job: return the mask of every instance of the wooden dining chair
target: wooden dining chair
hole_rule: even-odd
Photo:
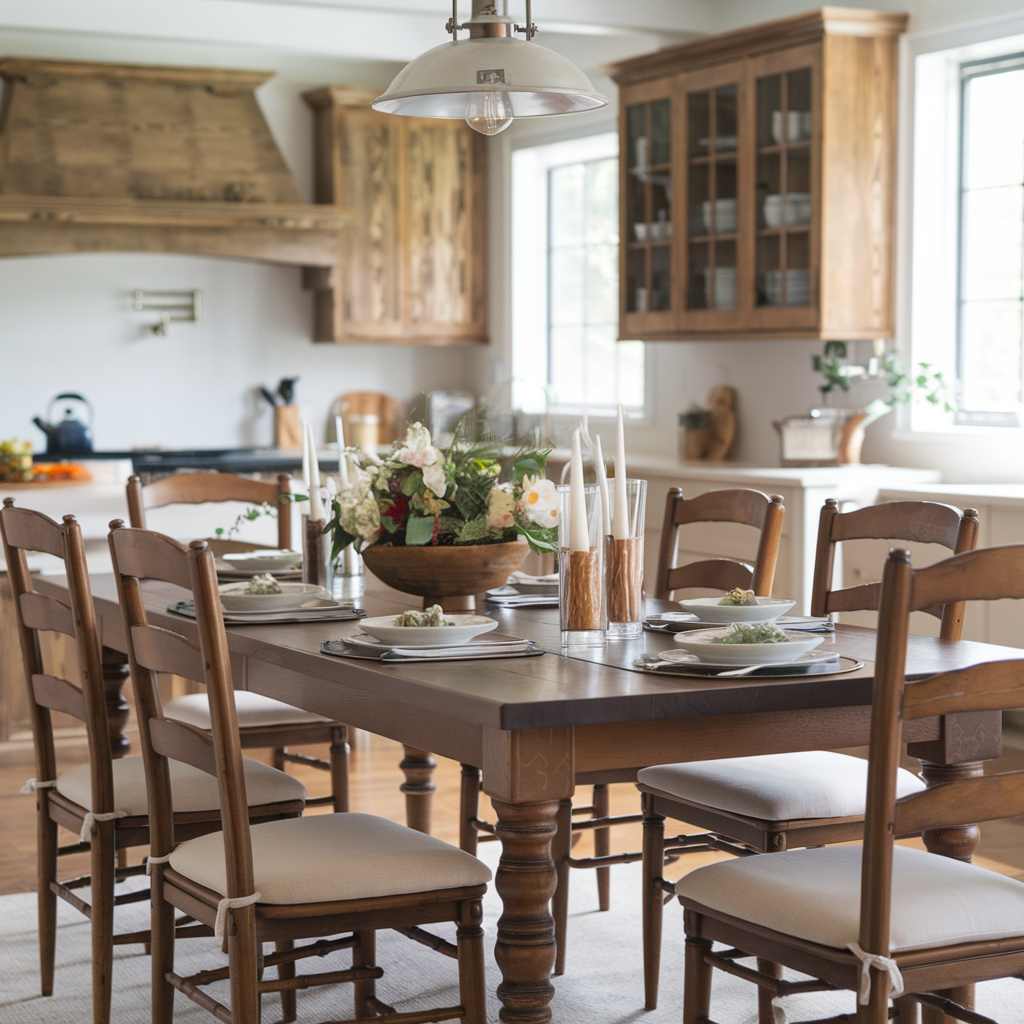
[[[773,997],[837,987],[857,992],[856,1024],[886,1024],[893,998],[901,1021],[916,1022],[918,1006],[974,1024],[990,1020],[961,1006],[953,990],[997,977],[1020,976],[1024,963],[1024,883],[956,859],[894,844],[898,836],[1024,814],[1024,773],[1019,771],[962,779],[901,797],[898,783],[902,721],[1024,705],[1024,660],[994,661],[905,683],[905,664],[911,612],[968,601],[1024,598],[1024,544],[961,553],[924,569],[913,570],[908,551],[893,548],[884,567],[879,606],[863,845],[800,850],[709,865],[684,876],[675,888],[684,909],[686,937],[683,1024],[700,1024],[708,1019],[713,967],[746,979]],[[777,973],[740,966],[735,961],[747,955],[812,976],[810,981],[782,981]],[[714,941],[725,942],[727,949],[714,952]]]
[[[307,806],[330,804],[336,812],[348,810],[349,749],[346,725],[264,696],[244,691],[236,700],[243,750],[273,748],[273,767],[283,771],[289,762],[330,772],[331,794],[308,799]],[[131,527],[146,529],[146,510],[173,504],[236,501],[277,506],[278,548],[287,550],[291,545],[291,521],[290,476],[281,473],[274,484],[225,473],[191,473],[173,475],[143,486],[139,476],[132,476],[126,487]],[[164,714],[210,732],[212,722],[206,693],[195,693],[178,697],[165,704]],[[289,750],[292,745],[329,744],[329,760]],[[208,544],[222,553],[226,544],[237,550],[255,550],[265,546],[253,543],[209,540]]]
[[[846,513],[840,513],[836,499],[828,499],[821,510],[811,598],[811,614],[815,616],[877,608],[880,582],[871,582],[843,589],[833,589],[834,566],[836,545],[841,542],[870,539],[939,544],[956,554],[976,548],[978,533],[978,512],[973,509],[960,510],[948,505],[927,501],[893,501],[865,507]],[[960,603],[925,610],[941,619],[940,634],[941,639],[958,640],[962,632],[964,604]]]
[[[755,490],[739,488],[711,490],[690,499],[684,498],[681,487],[669,489],[666,501],[654,595],[658,599],[670,600],[674,591],[689,588],[708,588],[726,591],[734,588],[751,589],[757,596],[771,596],[785,510],[782,496],[767,496]],[[759,531],[758,550],[753,566],[735,559],[721,558],[694,561],[680,566],[672,566],[676,555],[680,528],[686,525],[709,522],[747,525]]]
[[[213,555],[203,540],[185,547],[167,536],[112,524],[110,540],[137,698],[148,782],[152,796],[152,971],[154,1024],[171,1024],[176,989],[223,1021],[258,1022],[260,995],[281,991],[286,1019],[294,1019],[296,989],[355,982],[355,1015],[360,1022],[381,1013],[396,1024],[456,1019],[473,1024],[486,1024],[481,900],[491,871],[477,859],[437,839],[373,815],[350,813],[320,815],[250,827],[245,815],[240,746],[227,638],[222,616]],[[458,960],[461,1005],[399,1014],[376,996],[375,981],[384,974],[375,961],[375,930],[388,927]],[[181,761],[215,777],[220,789],[223,831],[179,844],[173,817],[174,795],[167,783],[170,766]],[[229,964],[183,978],[174,971],[174,908],[210,926],[226,943]],[[212,735],[160,714],[156,673],[173,672],[205,680],[213,721]],[[140,582],[161,579],[192,591],[196,609],[198,644],[178,632],[149,625]],[[297,960],[352,948],[352,968],[294,976]],[[457,925],[457,944],[428,933],[420,925],[450,921]],[[203,985],[226,978],[230,985],[230,1008],[203,991]],[[336,936],[294,948],[295,939]],[[276,952],[263,956],[262,943],[275,942]],[[277,978],[263,978],[264,968],[277,966]]]
[[[712,848],[740,856],[851,841],[862,835],[867,764],[862,758],[829,751],[806,751],[654,766],[638,772],[638,788],[642,794],[644,862],[643,921],[645,973],[645,1004],[649,1010],[657,1006],[664,893],[672,888],[662,877],[665,857]],[[821,513],[815,577],[826,595],[833,593],[844,610],[877,610],[881,590],[878,582],[830,593],[836,539],[880,538],[888,528],[894,532],[893,540],[922,540],[942,544],[955,552],[974,548],[978,532],[977,512],[925,501],[893,502],[840,514],[834,500],[828,499]],[[942,619],[942,640],[960,640],[964,613],[962,604],[931,610]],[[923,781],[902,768],[896,777],[901,798],[924,788]],[[707,831],[664,839],[665,818],[677,820]],[[764,997],[761,1007],[761,1024],[772,1024],[771,1002]],[[818,614],[826,614],[827,602],[816,606]]]
[[[751,489],[724,489],[707,492],[692,499],[684,499],[680,488],[671,488],[667,497],[656,587],[659,597],[669,597],[672,591],[688,587],[751,588],[764,597],[771,594],[785,510],[781,496],[768,496]],[[596,871],[599,910],[606,911],[610,908],[610,865],[639,860],[642,853],[610,855],[610,826],[640,822],[641,814],[610,816],[609,783],[577,775],[577,785],[593,784],[591,805],[573,807],[571,801],[563,801],[558,820],[558,831],[553,847],[558,882],[552,904],[556,943],[555,976],[565,973],[569,875],[570,869],[591,869]],[[726,522],[752,526],[760,531],[757,556],[754,567],[733,559],[706,560],[672,568],[677,546],[677,536],[681,526],[700,522]],[[460,848],[475,853],[477,842],[494,840],[494,824],[480,819],[478,809],[481,774],[477,768],[463,764],[462,772]],[[594,831],[594,857],[573,858],[570,852],[584,829]],[[610,781],[632,781],[630,775]]]
[[[56,928],[56,899],[60,897],[91,919],[93,1024],[106,1024],[110,1020],[113,945],[149,943],[149,932],[114,933],[114,907],[150,898],[146,889],[115,894],[115,884],[145,871],[145,866],[115,867],[117,852],[150,843],[145,774],[141,756],[112,759],[99,644],[81,529],[73,515],[59,524],[38,512],[16,507],[9,497],[0,511],[0,536],[11,582],[29,700],[35,755],[36,778],[28,784],[35,794],[37,810],[38,917],[42,995],[53,993]],[[244,761],[250,815],[261,822],[302,814],[306,790],[298,780],[255,761]],[[178,796],[175,824],[181,839],[220,829],[218,789],[205,774],[180,764],[170,780]],[[85,724],[89,762],[57,773],[52,718],[52,711],[65,713]],[[45,552],[64,560],[71,604],[34,591],[26,556],[29,551]],[[73,638],[81,677],[80,685],[47,671],[39,635],[51,631]],[[59,882],[57,869],[59,856],[89,852],[90,874]],[[78,843],[59,845],[58,825],[76,834]],[[204,925],[179,928],[179,935],[209,934]],[[89,886],[90,902],[83,900],[76,891]]]

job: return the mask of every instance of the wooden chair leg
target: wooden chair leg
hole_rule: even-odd
[[[154,872],[151,882],[151,947],[152,1024],[173,1024],[174,988],[166,981],[166,974],[174,969],[175,926],[175,908],[163,898],[161,877],[163,869],[162,865],[154,865]]]
[[[285,749],[282,747],[277,747],[272,749],[272,766],[279,771],[286,771],[286,764],[284,757]]]
[[[712,943],[708,940],[687,935],[685,949],[684,993],[683,1024],[696,1024],[709,1014],[712,978],[712,967],[705,962],[704,957],[711,949]]]
[[[297,1019],[296,994],[295,990],[282,990],[280,994],[282,1011],[281,1024],[289,1024]],[[296,962],[281,963],[277,968],[278,979],[293,979],[296,975]],[[280,952],[294,949],[294,940],[282,940],[275,943],[275,949]]]
[[[592,804],[594,808],[593,817],[608,817],[610,812],[610,796],[607,784],[594,784],[593,789]],[[610,907],[610,867],[601,867],[596,869],[599,906],[600,911],[608,911]],[[595,856],[607,856],[610,852],[610,842],[611,832],[609,828],[594,829],[594,844]]]
[[[50,889],[50,882],[57,879],[58,826],[50,819],[44,789],[36,792],[37,802],[37,842],[38,924],[40,955],[41,995],[50,996],[53,992],[56,932],[56,894]]]
[[[255,908],[251,905],[228,912],[228,951],[230,978],[230,1005],[232,1020],[252,1024],[260,1024],[261,1004],[258,987],[262,957],[262,945],[256,942]]]
[[[332,728],[331,732],[332,738],[330,748],[330,770],[333,800],[333,809],[337,814],[349,811],[349,761],[350,749],[347,739],[347,727],[342,725]]]
[[[758,987],[758,1024],[774,1024],[774,1012],[772,1004],[773,995],[769,990]],[[782,978],[782,970],[780,966],[769,960],[758,958],[757,965],[759,971],[777,978]]]
[[[461,904],[457,936],[460,1001],[466,1012],[462,1019],[465,1024],[487,1024],[486,994],[482,918],[482,901],[472,900]]]
[[[956,1002],[968,1009],[974,1009],[974,985],[968,985],[944,990],[937,990],[939,994]],[[921,1024],[960,1024],[956,1020],[938,1010],[931,1007],[920,1006]],[[899,1024],[904,1024],[902,1017]]]
[[[651,810],[649,797],[645,794],[643,799],[644,807],[642,855],[642,937],[644,964],[645,1006],[646,1010],[654,1010],[657,1006],[659,984],[664,894],[658,883],[662,879],[664,868],[664,841],[665,819]]]
[[[460,820],[459,845],[462,850],[475,856],[477,852],[478,836],[477,829],[472,823],[474,819],[478,818],[481,771],[473,765],[461,764]]]
[[[91,836],[91,919],[93,1024],[109,1024],[112,992],[113,924],[115,874],[116,856],[114,838],[114,822],[108,821],[94,824]]]
[[[556,887],[552,899],[551,911],[554,922],[554,930],[556,949],[554,976],[561,976],[565,970],[567,921],[570,868],[568,862],[572,841],[572,800],[565,799],[559,802],[559,808],[556,818],[557,831],[553,840],[551,856],[556,869]]]
[[[370,930],[356,933],[357,945],[353,946],[352,959],[353,968],[369,966],[376,966],[376,958],[375,945],[376,935],[375,931]],[[374,1016],[376,1011],[372,1007],[370,1001],[375,995],[375,979],[366,979],[354,981],[354,1014],[357,1019]]]
[[[912,999],[908,997],[901,997],[893,1000],[893,1006],[898,1012],[897,1019],[897,1024],[919,1024],[920,1016],[920,1005]]]

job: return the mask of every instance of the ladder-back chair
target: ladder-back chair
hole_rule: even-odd
[[[823,616],[839,612],[877,609],[880,583],[872,582],[843,589],[833,589],[835,550],[838,542],[871,539],[940,544],[956,554],[975,549],[977,543],[978,529],[978,512],[973,509],[960,510],[945,504],[916,500],[887,502],[842,513],[835,499],[828,499],[821,510],[811,600],[811,615]],[[962,631],[964,607],[963,602],[950,606],[924,610],[941,619],[940,635],[942,639],[958,640]]]
[[[1024,660],[993,661],[905,683],[905,664],[911,612],[968,601],[1024,598],[1024,544],[961,553],[924,569],[913,570],[908,551],[893,549],[884,567],[879,608],[863,845],[809,849],[710,865],[683,877],[676,888],[685,912],[686,946],[684,1024],[707,1021],[713,967],[742,976],[772,996],[837,987],[858,993],[856,1024],[886,1024],[892,997],[902,1020],[916,1021],[918,1006],[973,1024],[990,1020],[960,1005],[958,990],[984,980],[1020,975],[1024,964],[1024,883],[956,859],[894,844],[897,836],[1024,814],[1024,772],[1016,771],[952,781],[900,798],[897,782],[903,720],[1018,707],[1024,703]],[[778,975],[738,967],[733,960],[745,955],[796,969],[812,978],[809,982],[780,981]],[[713,953],[712,942],[725,942],[730,949]]]
[[[708,588],[726,591],[737,587],[753,590],[757,596],[771,596],[785,510],[781,495],[767,496],[755,490],[739,488],[712,490],[690,499],[683,498],[682,488],[676,487],[668,491],[653,595],[659,599],[670,599],[674,591],[689,588]],[[757,555],[753,566],[738,560],[726,558],[700,560],[673,567],[680,528],[685,525],[710,522],[732,523],[750,526],[760,531]]]
[[[296,989],[354,981],[355,1011],[359,1021],[384,1013],[397,1024],[460,1018],[470,1024],[486,1024],[481,900],[491,873],[479,860],[437,839],[373,815],[352,813],[326,814],[250,827],[244,813],[244,786],[227,636],[222,617],[213,555],[203,540],[186,547],[162,535],[113,523],[110,540],[138,704],[144,757],[152,801],[152,963],[154,1024],[171,1024],[175,989],[222,1020],[259,1021],[260,995],[280,991],[286,1020],[294,1018]],[[461,1005],[428,1012],[398,1013],[376,996],[375,929],[393,928],[458,960]],[[215,777],[220,787],[223,831],[178,845],[172,813],[174,797],[166,781],[170,765],[180,760]],[[174,908],[210,926],[226,942],[229,966],[183,978],[174,972]],[[160,714],[156,673],[173,672],[205,680],[213,722],[212,735]],[[200,642],[148,623],[141,582],[147,579],[164,580],[192,591]],[[352,968],[295,977],[296,960],[352,948]],[[444,921],[457,923],[457,945],[431,935],[419,926]],[[230,1009],[203,991],[202,985],[226,977],[230,982]],[[350,934],[294,948],[295,940],[344,933]],[[276,952],[263,956],[264,942],[275,942]],[[263,978],[265,967],[277,967],[277,978]]]
[[[287,763],[300,764],[330,772],[332,794],[308,799],[307,806],[330,804],[336,812],[348,810],[348,768],[349,750],[345,725],[267,697],[247,692],[236,698],[243,750],[273,748],[273,766],[283,771]],[[143,486],[139,476],[132,476],[126,486],[130,523],[133,528],[146,529],[146,509],[182,503],[195,504],[210,502],[239,501],[277,506],[278,548],[287,550],[291,545],[290,476],[280,473],[275,484],[224,473],[191,473],[174,475]],[[212,728],[206,693],[182,695],[166,703],[164,714],[208,731]],[[329,744],[329,760],[288,750],[289,745]],[[212,549],[254,550],[264,546],[253,543],[209,540]]]
[[[58,524],[39,512],[15,507],[12,498],[6,498],[0,514],[0,534],[12,589],[28,693],[34,745],[36,778],[27,785],[35,793],[37,812],[38,917],[42,995],[53,993],[56,927],[56,898],[60,897],[91,919],[93,1024],[106,1024],[110,1020],[113,945],[149,943],[149,931],[114,934],[114,906],[148,899],[147,889],[115,895],[115,884],[145,871],[144,866],[115,867],[118,852],[150,843],[148,805],[142,757],[112,758],[102,673],[101,656],[81,529],[73,515]],[[218,789],[201,773],[180,765],[172,781],[179,794],[176,824],[182,839],[220,829]],[[245,761],[254,818],[269,820],[303,813],[305,790],[300,782],[263,764]],[[57,774],[51,712],[62,712],[84,722],[90,761]],[[41,551],[64,560],[70,603],[34,591],[25,553]],[[46,671],[39,634],[50,630],[74,639],[82,685]],[[75,853],[90,853],[90,875],[58,881],[58,857]],[[59,846],[58,825],[76,834],[78,843]],[[208,933],[202,925],[179,930],[182,935]],[[83,900],[75,891],[89,886],[90,902]]]
[[[657,1004],[664,891],[672,889],[662,876],[666,850],[674,854],[712,848],[744,856],[750,853],[776,853],[787,849],[853,841],[862,835],[867,764],[862,758],[829,751],[807,751],[653,766],[638,772],[644,817],[644,907],[643,918],[646,1006],[652,1010]],[[840,515],[834,500],[828,498],[822,511],[814,579],[829,580],[820,563],[833,564],[835,540],[825,543],[822,538],[881,537],[885,528],[894,529],[897,540],[927,540],[963,550],[975,546],[978,530],[977,512],[924,501],[894,502]],[[873,583],[843,591],[842,610],[877,610],[881,584]],[[942,639],[958,641],[962,635],[963,604],[955,608],[935,610],[943,619]],[[664,839],[665,818],[686,822],[707,832]],[[912,773],[901,768],[897,781],[901,797],[924,788],[924,783]],[[772,1010],[766,997],[761,1000],[761,1024],[772,1023]],[[833,531],[835,519],[851,524]]]

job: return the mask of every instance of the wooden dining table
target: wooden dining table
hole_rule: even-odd
[[[321,654],[320,643],[359,631],[358,621],[230,626],[228,632],[235,688],[250,690],[404,743],[406,791],[414,827],[429,821],[431,752],[483,770],[483,787],[495,808],[502,857],[493,883],[504,907],[497,928],[495,956],[500,972],[501,1019],[509,1024],[541,1024],[550,1020],[555,942],[549,906],[557,878],[551,852],[560,806],[571,800],[576,784],[634,781],[638,769],[657,764],[789,751],[854,747],[868,743],[875,631],[841,624],[822,644],[865,665],[841,675],[721,679],[655,675],[632,667],[637,657],[673,646],[673,636],[646,632],[640,638],[577,650],[561,648],[557,609],[488,607],[503,632],[532,639],[546,651],[542,656],[509,659],[388,664]],[[920,758],[928,785],[983,772],[983,762],[1001,755],[1001,723],[998,711],[944,716],[904,723],[909,754]],[[94,575],[92,583],[104,656],[112,724],[123,722],[124,638],[113,575]],[[966,641],[953,643],[912,634],[906,663],[909,679],[997,658],[1021,658],[1020,650]],[[144,584],[149,622],[196,637],[195,622],[169,612],[167,607],[189,595],[175,587],[150,581]],[[924,835],[932,852],[969,859],[981,836],[976,824]],[[392,614],[416,602],[369,579],[363,603],[369,615]],[[36,590],[65,600],[68,593],[60,577],[36,577]],[[649,611],[679,606],[649,601]]]

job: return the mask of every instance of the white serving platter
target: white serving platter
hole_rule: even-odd
[[[331,595],[323,588],[310,584],[290,582],[279,582],[280,594],[248,594],[244,592],[249,585],[248,581],[224,584],[219,587],[222,607],[230,612],[257,612],[280,611],[298,609],[309,603],[320,603],[332,600]]]
[[[726,644],[712,642],[729,634],[729,630],[720,628],[699,631],[674,634],[674,642],[684,653],[695,656],[704,664],[738,667],[757,664],[779,664],[791,662],[822,644],[826,638],[822,635],[810,635],[806,633],[786,632],[789,642],[753,644]]]
[[[412,627],[395,625],[396,615],[363,619],[360,624],[361,630],[383,643],[395,647],[451,646],[466,643],[477,636],[497,628],[498,621],[484,616],[470,615],[446,614],[445,619],[455,624],[451,626],[434,626]]]
[[[694,614],[703,622],[718,624],[729,624],[738,622],[755,623],[772,621],[784,614],[796,604],[795,600],[771,597],[756,597],[754,605],[720,605],[722,598],[712,597],[679,601],[680,606],[687,612]]]

